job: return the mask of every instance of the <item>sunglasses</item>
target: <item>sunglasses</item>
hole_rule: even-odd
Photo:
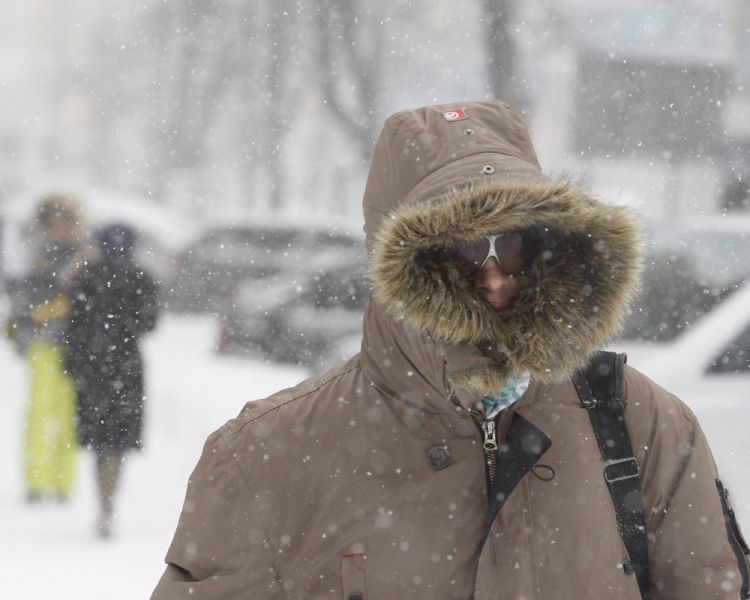
[[[472,242],[459,242],[442,250],[452,261],[462,277],[469,279],[474,279],[481,270],[491,258],[495,258],[501,271],[511,277],[523,276],[530,267],[533,257],[528,244],[521,232],[509,232],[505,233],[485,235],[482,239]]]

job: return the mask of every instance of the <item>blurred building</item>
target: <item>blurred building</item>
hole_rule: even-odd
[[[748,140],[747,85],[750,57],[747,2],[725,2],[675,1],[656,4],[643,2],[610,2],[605,5],[587,0],[567,0],[565,7],[545,5],[546,17],[536,17],[543,25],[540,38],[549,40],[536,65],[545,83],[539,87],[532,122],[544,166],[561,169],[577,165],[595,191],[612,200],[635,204],[653,221],[674,221],[722,211],[726,204],[727,189],[731,198],[740,193],[744,157],[748,155],[743,140]]]

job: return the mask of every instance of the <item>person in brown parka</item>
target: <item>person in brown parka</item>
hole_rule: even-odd
[[[650,572],[649,591],[642,597],[616,519],[591,421],[570,379],[617,330],[640,275],[640,241],[635,218],[624,208],[604,204],[572,184],[543,176],[521,116],[502,102],[471,102],[402,111],[388,118],[377,144],[364,196],[365,228],[374,292],[365,314],[361,352],[347,363],[262,400],[248,402],[239,415],[210,436],[188,485],[184,507],[152,600],[312,599],[637,600],[737,600],[748,597],[748,550],[718,488],[716,467],[697,421],[686,405],[632,368],[625,366],[626,422],[640,472]],[[487,520],[490,505],[502,506]]]

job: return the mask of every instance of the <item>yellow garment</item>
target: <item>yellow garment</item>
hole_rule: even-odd
[[[71,301],[66,295],[60,294],[49,300],[33,308],[32,313],[33,320],[38,323],[42,323],[66,317],[70,311],[71,307]]]
[[[66,497],[70,494],[74,481],[77,451],[75,424],[76,393],[73,379],[63,371],[61,348],[37,340],[30,345],[27,352],[31,374],[31,392],[26,424],[25,451],[26,491],[43,495],[50,494]]]

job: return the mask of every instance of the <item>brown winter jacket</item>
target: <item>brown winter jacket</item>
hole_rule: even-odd
[[[189,483],[185,505],[153,600],[292,599],[396,600],[400,599],[587,600],[640,598],[636,578],[622,567],[628,556],[619,533],[591,423],[569,378],[616,329],[639,274],[638,232],[626,210],[601,204],[569,183],[548,181],[541,173],[525,128],[518,115],[502,103],[467,103],[456,113],[451,105],[402,112],[389,117],[377,145],[364,200],[367,239],[375,294],[365,314],[362,352],[346,364],[265,399],[249,402],[238,416],[211,435]],[[642,477],[653,600],[739,600],[746,583],[748,564],[725,518],[712,456],[694,416],[680,401],[630,367],[626,369],[626,419]],[[489,233],[539,225],[557,232],[558,245],[535,261],[521,295],[502,313],[495,312],[428,249]],[[487,525],[488,482],[480,428],[470,409],[483,393],[497,390],[509,373],[530,371],[533,382],[520,402],[500,417],[501,434],[514,459],[498,472],[498,481],[517,479],[495,520]]]

